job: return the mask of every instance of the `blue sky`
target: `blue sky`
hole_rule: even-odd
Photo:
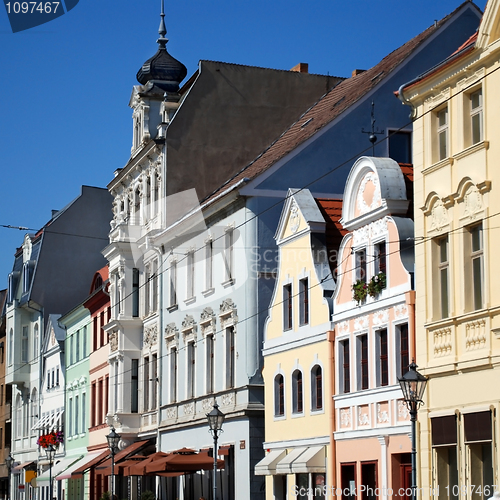
[[[0,119],[0,158],[3,182],[0,224],[38,229],[50,219],[51,209],[60,209],[78,195],[82,184],[106,187],[116,169],[124,166],[130,155],[132,131],[131,111],[128,105],[136,73],[144,61],[155,53],[161,0],[81,0],[74,9],[50,23],[25,31],[12,34],[5,9],[0,5],[0,89],[2,100]],[[459,0],[351,0],[347,1],[333,0],[185,0],[173,3],[166,0],[167,50],[188,67],[188,77],[195,71],[199,60],[204,59],[287,70],[299,62],[307,62],[311,73],[349,76],[354,68],[366,69],[460,5]],[[0,227],[0,289],[5,288],[16,248],[22,244],[24,232]],[[475,4],[484,11],[486,0],[480,0]]]

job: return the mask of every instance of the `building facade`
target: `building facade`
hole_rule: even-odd
[[[411,360],[414,356],[414,309],[415,301],[413,287],[414,266],[413,247],[414,230],[412,216],[412,167],[407,165],[401,166],[390,158],[361,157],[354,164],[347,180],[343,203],[341,223],[347,232],[340,247],[337,288],[334,295],[332,320],[335,330],[335,411],[333,431],[336,449],[337,487],[350,493],[346,497],[379,498],[388,499],[394,495],[408,497],[398,493],[411,487],[411,451],[409,415],[403,400],[398,378],[408,371]]]
[[[423,487],[425,497],[454,498],[459,495],[476,498],[492,495],[498,484],[500,456],[498,447],[499,423],[498,359],[500,352],[498,304],[500,300],[494,278],[497,274],[496,243],[499,206],[496,197],[496,159],[499,155],[498,132],[498,111],[500,103],[496,90],[499,80],[498,74],[500,2],[489,0],[478,32],[459,48],[442,64],[401,87],[399,98],[412,106],[414,120],[415,208],[415,230],[422,242],[416,247],[417,359],[422,373],[429,377],[424,405],[419,412],[420,437],[419,450],[419,485]]]

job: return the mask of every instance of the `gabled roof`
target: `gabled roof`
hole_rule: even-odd
[[[220,193],[233,187],[240,181],[253,179],[264,172],[277,162],[310,138],[356,103],[387,77],[416,50],[469,2],[465,2],[448,15],[382,59],[379,63],[368,70],[357,74],[341,82],[318,101],[310,108],[262,153],[253,161],[202,201],[207,203],[216,198]]]

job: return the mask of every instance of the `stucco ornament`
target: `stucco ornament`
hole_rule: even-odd
[[[341,427],[350,427],[351,425],[351,413],[350,408],[344,408],[340,410],[340,415]]]
[[[212,410],[214,402],[213,398],[206,398],[204,399],[203,399],[201,404],[202,406],[202,410],[208,412]]]
[[[234,405],[235,400],[235,396],[234,393],[230,393],[226,394],[223,394],[221,398],[222,405],[225,406],[230,406]]]
[[[51,342],[51,346],[54,346],[56,343],[56,339],[54,330],[52,327],[51,332],[51,338],[50,336]]]
[[[337,324],[336,327],[338,329],[338,333],[339,335],[344,334],[349,332],[349,321],[344,321]]]
[[[464,197],[464,217],[474,220],[483,207],[482,202],[482,196],[476,186],[470,186],[466,193]]]
[[[145,328],[144,341],[144,345],[150,347],[157,344],[158,332],[158,325],[155,324],[155,325]]]
[[[166,413],[167,420],[168,419],[175,419],[177,416],[177,408],[176,406],[174,407],[167,408]]]
[[[377,405],[377,414],[378,422],[379,424],[388,423],[389,421],[388,411],[382,410],[382,406],[379,402]]]
[[[219,313],[220,319],[221,329],[223,330],[227,327],[231,326],[235,327],[238,321],[236,306],[231,298],[228,298],[221,303],[220,308],[220,315]]]
[[[184,415],[193,415],[194,413],[194,402],[189,402],[191,403],[184,404],[183,407]]]
[[[357,317],[354,322],[354,330],[357,331],[362,330],[368,328],[369,320],[368,316],[366,314],[365,316]]]
[[[374,172],[369,172],[362,179],[357,195],[357,208],[361,214],[365,214],[370,211],[379,206],[381,202],[381,196],[378,175]]]
[[[359,426],[362,426],[369,425],[369,416],[368,412],[365,413],[363,412],[361,407],[359,407],[358,412],[358,422]]]
[[[111,353],[118,350],[118,330],[117,332],[116,330],[109,333],[109,341]]]
[[[447,225],[449,220],[448,217],[448,211],[441,200],[437,200],[434,204],[431,211],[431,225],[430,229],[440,231],[443,227]]]
[[[409,411],[407,406],[404,400],[398,400],[398,419],[401,420],[407,420],[409,417]]]
[[[210,306],[203,309],[200,318],[200,326],[201,334],[204,336],[215,331],[216,318],[213,310]]]
[[[383,309],[385,310],[380,310],[375,312],[373,315],[373,324],[376,325],[384,324],[388,322],[389,320],[389,310],[387,309]]]
[[[292,204],[291,205],[289,221],[290,227],[290,231],[294,234],[296,233],[300,225],[300,219],[299,210],[295,200],[292,200]]]
[[[178,330],[175,323],[169,323],[165,328],[165,339],[168,344],[172,341],[177,339],[178,335]]]
[[[408,315],[408,309],[406,305],[407,304],[399,304],[394,307],[394,313],[396,318],[399,319],[406,318]]]
[[[195,330],[196,326],[196,322],[193,316],[191,315],[186,315],[183,321],[182,322],[182,328],[181,328],[183,333],[186,334],[192,333]]]

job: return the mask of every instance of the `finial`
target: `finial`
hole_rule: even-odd
[[[376,123],[374,112],[374,103],[372,100],[371,107],[371,131],[365,131],[363,127],[362,132],[363,133],[371,134],[369,136],[369,140],[372,144],[372,155],[375,156],[375,143],[377,140],[376,134],[384,135],[382,134],[384,133],[375,129],[375,121]]]
[[[161,15],[160,13],[161,19],[159,29],[159,33],[160,37],[157,41],[161,48],[165,48],[165,46],[168,41],[169,40],[165,38],[165,36],[167,32],[164,19],[165,15],[164,10],[164,0],[161,0]]]

